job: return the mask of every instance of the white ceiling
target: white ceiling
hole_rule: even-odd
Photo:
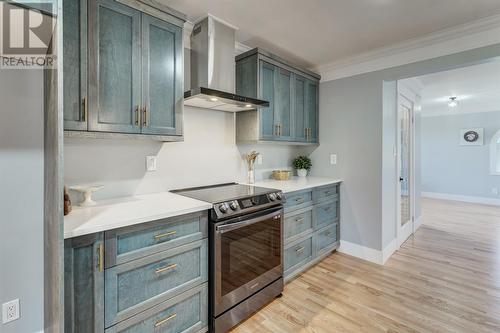
[[[449,115],[457,113],[470,113],[481,112],[500,111],[500,61],[493,61],[488,63],[417,77],[424,87],[421,92],[422,100],[422,113],[424,116],[445,115]],[[449,98],[455,95],[459,101],[459,107],[451,110],[447,106]]]
[[[259,46],[308,68],[314,68],[366,52],[468,22],[496,14],[500,14],[500,0],[495,0],[157,0],[186,14],[192,22],[209,13],[238,27],[237,40],[252,47]]]

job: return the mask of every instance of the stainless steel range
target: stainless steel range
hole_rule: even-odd
[[[211,186],[178,190],[171,192],[212,203],[209,231],[210,251],[209,257],[210,263],[209,319],[211,332],[226,332],[239,323],[247,318],[268,302],[281,295],[283,288],[283,207],[284,197],[282,191],[258,187],[232,183]]]

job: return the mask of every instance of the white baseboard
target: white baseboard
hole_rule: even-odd
[[[415,223],[415,232],[419,229],[422,224],[423,220],[421,215],[420,217],[417,218],[414,223]]]
[[[398,242],[396,238],[395,238],[383,249],[382,254],[382,265],[384,265],[387,261],[396,251],[399,247],[398,246]]]
[[[427,198],[432,198],[436,199],[456,201],[481,204],[488,205],[500,206],[500,199],[481,197],[468,196],[449,194],[445,193],[427,192],[421,192],[421,196]]]
[[[398,236],[398,248],[410,237],[413,231],[412,223],[410,222],[407,223],[401,227],[400,232],[399,230],[400,234]]]
[[[344,253],[376,264],[383,265],[397,249],[397,240],[395,239],[382,251],[367,247],[357,244],[342,240],[340,242],[340,246],[338,252]]]

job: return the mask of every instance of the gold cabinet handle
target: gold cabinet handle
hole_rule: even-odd
[[[275,124],[274,131],[274,135],[279,136],[279,125],[277,124]]]
[[[101,243],[99,244],[98,253],[99,251],[98,256],[99,256],[98,263],[99,272],[103,272],[104,270],[104,245]]]
[[[297,202],[303,202],[304,199],[301,197],[297,198],[294,200]]]
[[[296,253],[300,254],[303,253],[303,252],[305,248],[304,247],[300,247],[295,250],[296,252]]]
[[[303,222],[304,220],[304,218],[297,218],[295,221],[299,223]]]
[[[142,110],[143,116],[143,126],[148,126],[147,111],[147,106],[144,106]]]
[[[177,314],[175,313],[163,319],[157,321],[154,325],[155,329],[156,328],[160,326],[177,317]]]
[[[160,274],[164,272],[172,270],[176,268],[177,268],[178,265],[176,264],[172,264],[161,268],[156,269],[155,272],[156,274]]]
[[[140,111],[139,113],[140,106],[138,106],[140,105],[136,106],[135,111],[135,125],[138,126],[140,121]]]
[[[86,95],[83,99],[82,103],[83,109],[82,122],[86,122],[88,118],[88,101]]]
[[[159,240],[166,237],[172,236],[176,234],[176,233],[175,229],[174,231],[167,232],[162,234],[155,235],[154,238],[155,240]]]

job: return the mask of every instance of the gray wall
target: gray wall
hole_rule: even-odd
[[[494,198],[499,199],[498,195],[492,194],[492,188],[500,189],[500,176],[490,175],[489,145],[492,137],[500,128],[500,111],[456,115],[429,117],[423,117],[421,130],[422,156],[421,162],[422,172],[422,191],[466,196]],[[469,127],[484,128],[484,146],[459,146],[460,129]]]
[[[0,70],[0,97],[1,103],[0,140],[0,208],[2,215],[0,222],[0,304],[18,298],[20,301],[21,319],[2,325],[0,320],[0,333],[29,333],[43,331],[43,291],[44,287],[43,264],[43,195],[44,173],[43,162],[43,71],[32,69],[30,70]]]
[[[380,251],[390,238],[394,228],[391,220],[384,220],[384,216],[393,216],[392,205],[382,205],[385,187],[396,186],[396,176],[392,184],[383,181],[383,175],[393,173],[384,169],[393,167],[393,160],[383,158],[392,147],[383,147],[392,143],[390,139],[384,140],[384,117],[395,117],[387,113],[396,113],[396,108],[384,111],[383,102],[384,98],[383,81],[393,81],[484,62],[500,56],[500,44],[499,44],[438,58],[328,82],[322,82],[320,89],[320,146],[311,153],[313,161],[313,174],[317,175],[338,177],[345,180],[342,189],[343,198],[341,206],[342,222],[341,239]],[[329,155],[333,153],[338,153],[338,163],[335,167],[329,164]],[[384,228],[388,228],[387,234],[381,236]],[[394,127],[386,127],[387,131],[393,131]]]

